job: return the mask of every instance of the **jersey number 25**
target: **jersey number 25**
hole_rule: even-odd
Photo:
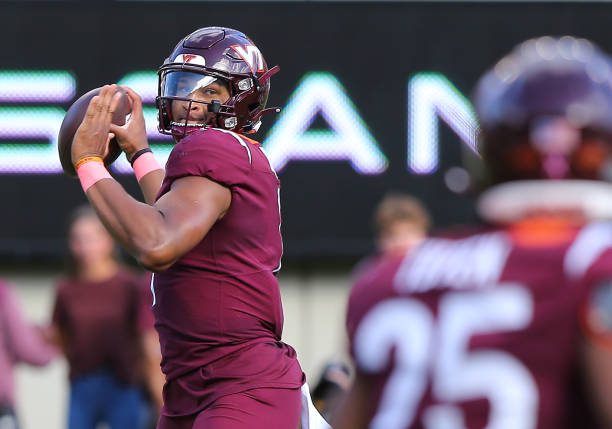
[[[474,335],[519,330],[526,327],[532,319],[533,308],[532,299],[528,291],[517,285],[500,285],[490,290],[469,292],[452,292],[444,295],[440,300],[437,321],[425,304],[413,298],[395,298],[380,302],[362,320],[355,335],[354,348],[357,364],[366,372],[376,373],[385,369],[390,363],[391,353],[395,348],[395,365],[383,391],[377,412],[369,428],[375,429],[406,428],[415,423],[417,410],[429,381],[435,401],[444,405],[435,405],[425,409],[421,421],[426,428],[462,429],[466,427],[460,408],[451,404],[472,399],[485,398],[489,400],[490,406],[488,429],[533,429],[536,425],[538,394],[536,384],[531,374],[522,362],[509,353],[500,350],[488,349],[469,350],[469,342]]]

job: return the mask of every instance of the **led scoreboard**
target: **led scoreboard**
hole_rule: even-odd
[[[283,110],[262,143],[274,169],[279,173],[291,162],[296,160],[317,162],[334,161],[347,161],[358,175],[376,175],[384,173],[388,166],[388,159],[341,84],[333,74],[325,72],[309,72],[299,83]],[[76,78],[68,71],[36,71],[14,70],[0,72],[0,100],[20,107],[0,107],[0,173],[27,174],[58,174],[62,172],[57,153],[57,136],[65,112],[62,108],[62,104],[75,98]],[[470,104],[443,75],[436,73],[418,73],[408,81],[407,98],[409,102],[407,113],[406,167],[410,174],[430,174],[436,172],[439,162],[438,120],[443,121],[456,132],[458,140],[476,152],[477,121]],[[172,139],[157,132],[157,110],[154,106],[157,93],[157,74],[152,71],[132,73],[118,80],[119,84],[129,86],[137,91],[143,99],[147,133],[157,156],[162,164],[166,161],[172,147]],[[123,157],[111,167],[117,174],[129,174],[133,170]],[[320,116],[328,123],[328,130],[310,130],[310,126]],[[31,103],[49,103],[48,107],[27,107]],[[44,139],[44,144],[33,143]]]
[[[71,2],[1,2],[0,11],[4,23],[0,28],[0,159],[0,253],[6,261],[59,260],[63,252],[65,221],[70,210],[86,201],[76,181],[63,176],[57,154],[57,134],[66,108],[84,92],[112,81],[130,86],[142,96],[149,139],[160,162],[165,162],[172,148],[172,140],[157,133],[157,68],[181,37],[200,26],[220,25],[238,28],[254,38],[270,65],[279,64],[282,72],[273,78],[269,106],[282,106],[280,115],[267,117],[258,137],[281,178],[285,256],[290,261],[361,256],[371,248],[370,218],[375,205],[387,191],[403,191],[421,198],[431,211],[438,226],[474,221],[471,196],[463,194],[470,181],[463,164],[466,157],[477,158],[477,122],[469,96],[478,76],[517,43],[534,36],[571,34],[590,38],[605,49],[612,32],[604,19],[612,7],[604,3],[531,3],[315,2],[123,2],[83,4]],[[113,166],[114,174],[135,196],[139,194],[128,163],[122,156]],[[58,26],[56,22],[72,22],[71,28]],[[110,28],[104,17],[113,16]]]

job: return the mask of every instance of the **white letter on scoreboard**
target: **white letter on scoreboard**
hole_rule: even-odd
[[[19,106],[1,106],[0,112],[0,173],[61,173],[61,167],[57,153],[57,136],[65,111],[59,107]],[[0,70],[0,103],[28,104],[33,103],[62,103],[70,100],[75,95],[76,81],[70,72],[63,71]],[[25,140],[34,140],[42,143],[31,145],[21,144]]]
[[[407,162],[409,171],[419,174],[430,174],[437,170],[439,161],[439,146],[438,117],[444,121],[470,149],[476,152],[476,143],[478,128],[477,120],[471,104],[454,86],[446,77],[438,73],[418,73],[409,80],[408,87],[408,153]]]
[[[307,73],[299,85],[265,141],[264,146],[273,167],[277,171],[281,169],[291,160],[312,160],[316,161],[347,160],[357,172],[364,174],[380,174],[386,170],[388,163],[385,156],[372,136],[339,82],[332,74],[324,72]],[[327,130],[307,130],[320,113],[331,129]]]

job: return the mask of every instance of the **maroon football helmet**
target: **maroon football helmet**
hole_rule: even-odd
[[[517,180],[540,179],[577,179],[600,180],[610,179],[612,131],[612,65],[609,57],[589,41],[566,36],[561,38],[545,37],[529,40],[519,45],[481,78],[476,89],[474,102],[481,126],[480,152],[483,157],[486,171],[483,177],[487,185]]]
[[[260,51],[247,36],[236,30],[220,27],[207,27],[196,30],[180,41],[158,71],[159,78],[157,104],[159,115],[158,130],[164,134],[169,134],[179,139],[192,130],[208,126],[244,133],[256,132],[261,123],[261,118],[266,112],[280,110],[265,108],[270,88],[269,78],[279,70],[278,66],[269,69]],[[208,111],[207,118],[200,123],[189,122],[185,119],[173,117],[172,103],[177,100],[189,103],[188,111],[195,103],[205,104]],[[215,100],[209,103],[195,100],[190,95],[216,81],[220,81],[229,89],[230,97],[227,101]]]

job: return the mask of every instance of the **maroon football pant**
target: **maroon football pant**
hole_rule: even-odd
[[[181,417],[175,417],[161,416],[156,429],[299,429],[301,406],[301,389],[283,389],[261,388],[221,397],[210,406],[199,413],[191,416]]]

